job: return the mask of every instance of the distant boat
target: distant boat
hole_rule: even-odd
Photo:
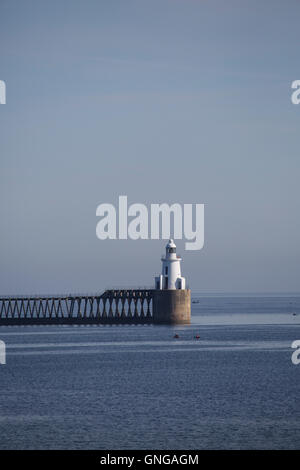
[[[197,300],[192,300],[192,303],[195,304],[199,303],[201,301]]]

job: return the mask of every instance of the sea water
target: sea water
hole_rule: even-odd
[[[254,449],[294,449],[300,447],[300,366],[292,363],[292,342],[300,338],[300,296],[207,296],[194,294],[192,306],[192,324],[188,326],[52,326],[0,327],[0,339],[6,343],[6,365],[0,365],[0,449]]]

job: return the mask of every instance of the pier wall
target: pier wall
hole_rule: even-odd
[[[183,290],[153,290],[153,322],[159,324],[189,324],[191,316],[191,292],[188,288]]]

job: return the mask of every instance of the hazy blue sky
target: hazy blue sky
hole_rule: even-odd
[[[205,203],[205,245],[202,251],[184,251],[184,241],[176,243],[183,257],[183,273],[194,291],[299,291],[300,267],[300,131],[300,107],[291,104],[291,82],[300,78],[299,43],[300,2],[275,0],[168,0],[28,1],[0,0],[0,78],[7,84],[7,105],[0,105],[0,189],[1,200],[0,293],[94,292],[113,285],[149,285],[161,268],[160,257],[165,241],[101,241],[96,238],[96,206],[102,202],[116,203],[120,194],[128,195],[129,203]]]

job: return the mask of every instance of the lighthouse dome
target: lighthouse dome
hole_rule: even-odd
[[[169,239],[169,240],[166,246],[166,255],[169,259],[170,256],[175,257],[176,257],[176,246],[173,239]]]
[[[167,242],[166,248],[176,248],[176,246],[173,239],[169,239],[168,244]]]

